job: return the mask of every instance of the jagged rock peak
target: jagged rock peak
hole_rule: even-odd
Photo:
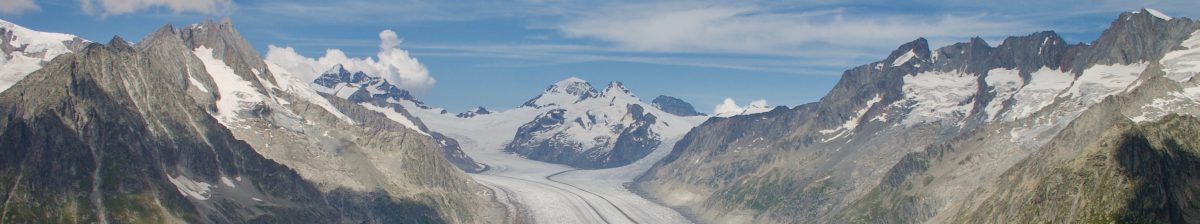
[[[121,37],[119,36],[115,36],[109,41],[110,42],[106,45],[114,49],[125,50],[129,50],[133,49],[129,42],[128,42]]]
[[[665,112],[676,115],[681,116],[703,116],[707,114],[697,112],[693,106],[689,103],[681,99],[676,98],[669,96],[664,95],[660,95],[652,100],[651,105]]]
[[[570,77],[560,81],[548,87],[545,91],[534,98],[521,105],[524,107],[541,107],[551,105],[561,105],[574,103],[585,99],[598,97],[601,93],[585,80],[575,77]]]
[[[611,81],[605,89],[602,94],[606,96],[614,96],[614,94],[622,94],[636,97],[631,91],[624,87],[623,83],[616,81]]]
[[[899,48],[893,51],[885,61],[894,67],[906,65],[918,65],[920,62],[925,61],[930,58],[930,52],[927,40],[922,37],[900,46]]]
[[[356,71],[352,72],[347,69],[341,63],[333,66],[314,80],[312,82],[317,91],[337,95],[353,102],[363,102],[368,101],[373,98],[400,100],[409,100],[423,107],[423,102],[416,100],[411,93],[392,84],[380,77],[371,76],[362,71]]]
[[[174,42],[178,42],[179,40],[178,34],[171,24],[165,24],[151,33],[146,36],[138,45],[143,46],[157,45],[157,44],[165,41]]]

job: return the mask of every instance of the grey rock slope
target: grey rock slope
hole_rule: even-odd
[[[705,116],[705,114],[697,112],[693,106],[689,103],[680,99],[664,95],[660,95],[652,100],[651,103],[654,106],[665,112],[680,116]]]
[[[1097,40],[1089,44],[1068,44],[1051,31],[1009,38],[995,48],[978,38],[932,50],[923,38],[903,45],[883,60],[847,70],[833,89],[818,102],[760,114],[711,119],[690,132],[674,148],[671,154],[638,180],[635,186],[651,197],[708,222],[750,222],[807,223],[852,222],[885,223],[999,221],[1014,217],[997,216],[976,208],[1034,209],[1027,204],[992,201],[980,195],[1013,191],[1000,177],[1038,162],[1022,162],[1047,150],[1059,138],[1099,139],[1100,133],[1067,131],[1073,122],[1088,124],[1093,109],[1140,122],[1150,122],[1172,113],[1194,114],[1199,93],[1194,80],[1168,79],[1163,70],[1183,59],[1198,26],[1188,18],[1160,19],[1145,9],[1121,14]],[[1082,141],[1058,147],[1081,147],[1095,141]],[[1050,172],[1035,172],[1030,179],[1057,175]],[[1113,97],[1128,99],[1117,106],[1110,106]],[[1090,189],[1115,191],[1102,185]],[[1104,124],[1089,129],[1104,130]],[[1058,219],[1021,219],[1063,221]]]
[[[289,168],[262,157],[207,113],[203,102],[209,99],[188,93],[187,75],[204,73],[203,67],[177,37],[151,36],[135,47],[116,37],[108,45],[92,44],[76,53],[60,56],[0,95],[0,144],[3,157],[0,161],[0,191],[3,195],[2,221],[15,223],[38,222],[188,223],[401,222],[441,222],[436,211],[427,206],[382,195],[341,190],[325,194]]]

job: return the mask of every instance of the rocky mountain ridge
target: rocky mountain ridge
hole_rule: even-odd
[[[638,188],[667,205],[675,206],[701,220],[713,222],[832,222],[854,216],[858,222],[943,222],[983,201],[965,197],[991,188],[1005,170],[1019,169],[1021,161],[1040,150],[1087,110],[1099,107],[1119,112],[1126,119],[1150,122],[1168,114],[1195,114],[1196,82],[1167,79],[1162,68],[1175,67],[1184,72],[1182,61],[1189,61],[1189,36],[1195,36],[1197,24],[1188,18],[1165,19],[1148,9],[1121,14],[1097,40],[1090,44],[1067,44],[1051,30],[1007,39],[995,48],[978,38],[932,50],[924,38],[902,45],[883,60],[848,69],[834,88],[818,102],[760,114],[711,119],[689,133],[666,159],[639,179]],[[1111,97],[1131,97],[1130,104],[1119,106],[1095,106]],[[1016,203],[999,205],[1018,208],[1025,205]]]

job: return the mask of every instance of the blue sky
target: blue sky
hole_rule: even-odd
[[[334,1],[143,0],[5,0],[0,3],[0,18],[37,30],[76,34],[92,41],[106,42],[115,34],[135,42],[164,24],[182,26],[208,19],[231,18],[241,33],[265,56],[270,46],[287,47],[306,57],[319,58],[329,49],[339,49],[350,57],[376,57],[381,50],[381,30],[393,30],[402,42],[397,47],[418,61],[436,82],[411,85],[420,98],[432,105],[459,112],[479,104],[491,108],[512,108],[533,97],[554,81],[574,76],[589,80],[597,89],[616,79],[647,101],[660,94],[676,96],[692,103],[706,113],[728,96],[743,104],[764,98],[772,105],[793,106],[817,100],[835,84],[844,69],[882,59],[899,45],[924,36],[936,47],[981,36],[994,46],[1006,36],[1021,35],[1043,30],[1055,30],[1070,42],[1091,42],[1120,12],[1152,7],[1175,17],[1197,18],[1200,1],[873,1],[565,1],[543,0],[513,1],[401,1],[367,0]]]

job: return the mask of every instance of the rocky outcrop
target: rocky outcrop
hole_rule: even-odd
[[[705,116],[705,114],[697,112],[693,106],[689,103],[680,99],[664,95],[660,95],[651,101],[651,104],[655,107],[665,112],[679,116]]]
[[[456,117],[461,118],[468,118],[473,117],[479,115],[484,115],[491,114],[492,112],[483,107],[478,107],[473,110],[468,111],[457,114]]]

